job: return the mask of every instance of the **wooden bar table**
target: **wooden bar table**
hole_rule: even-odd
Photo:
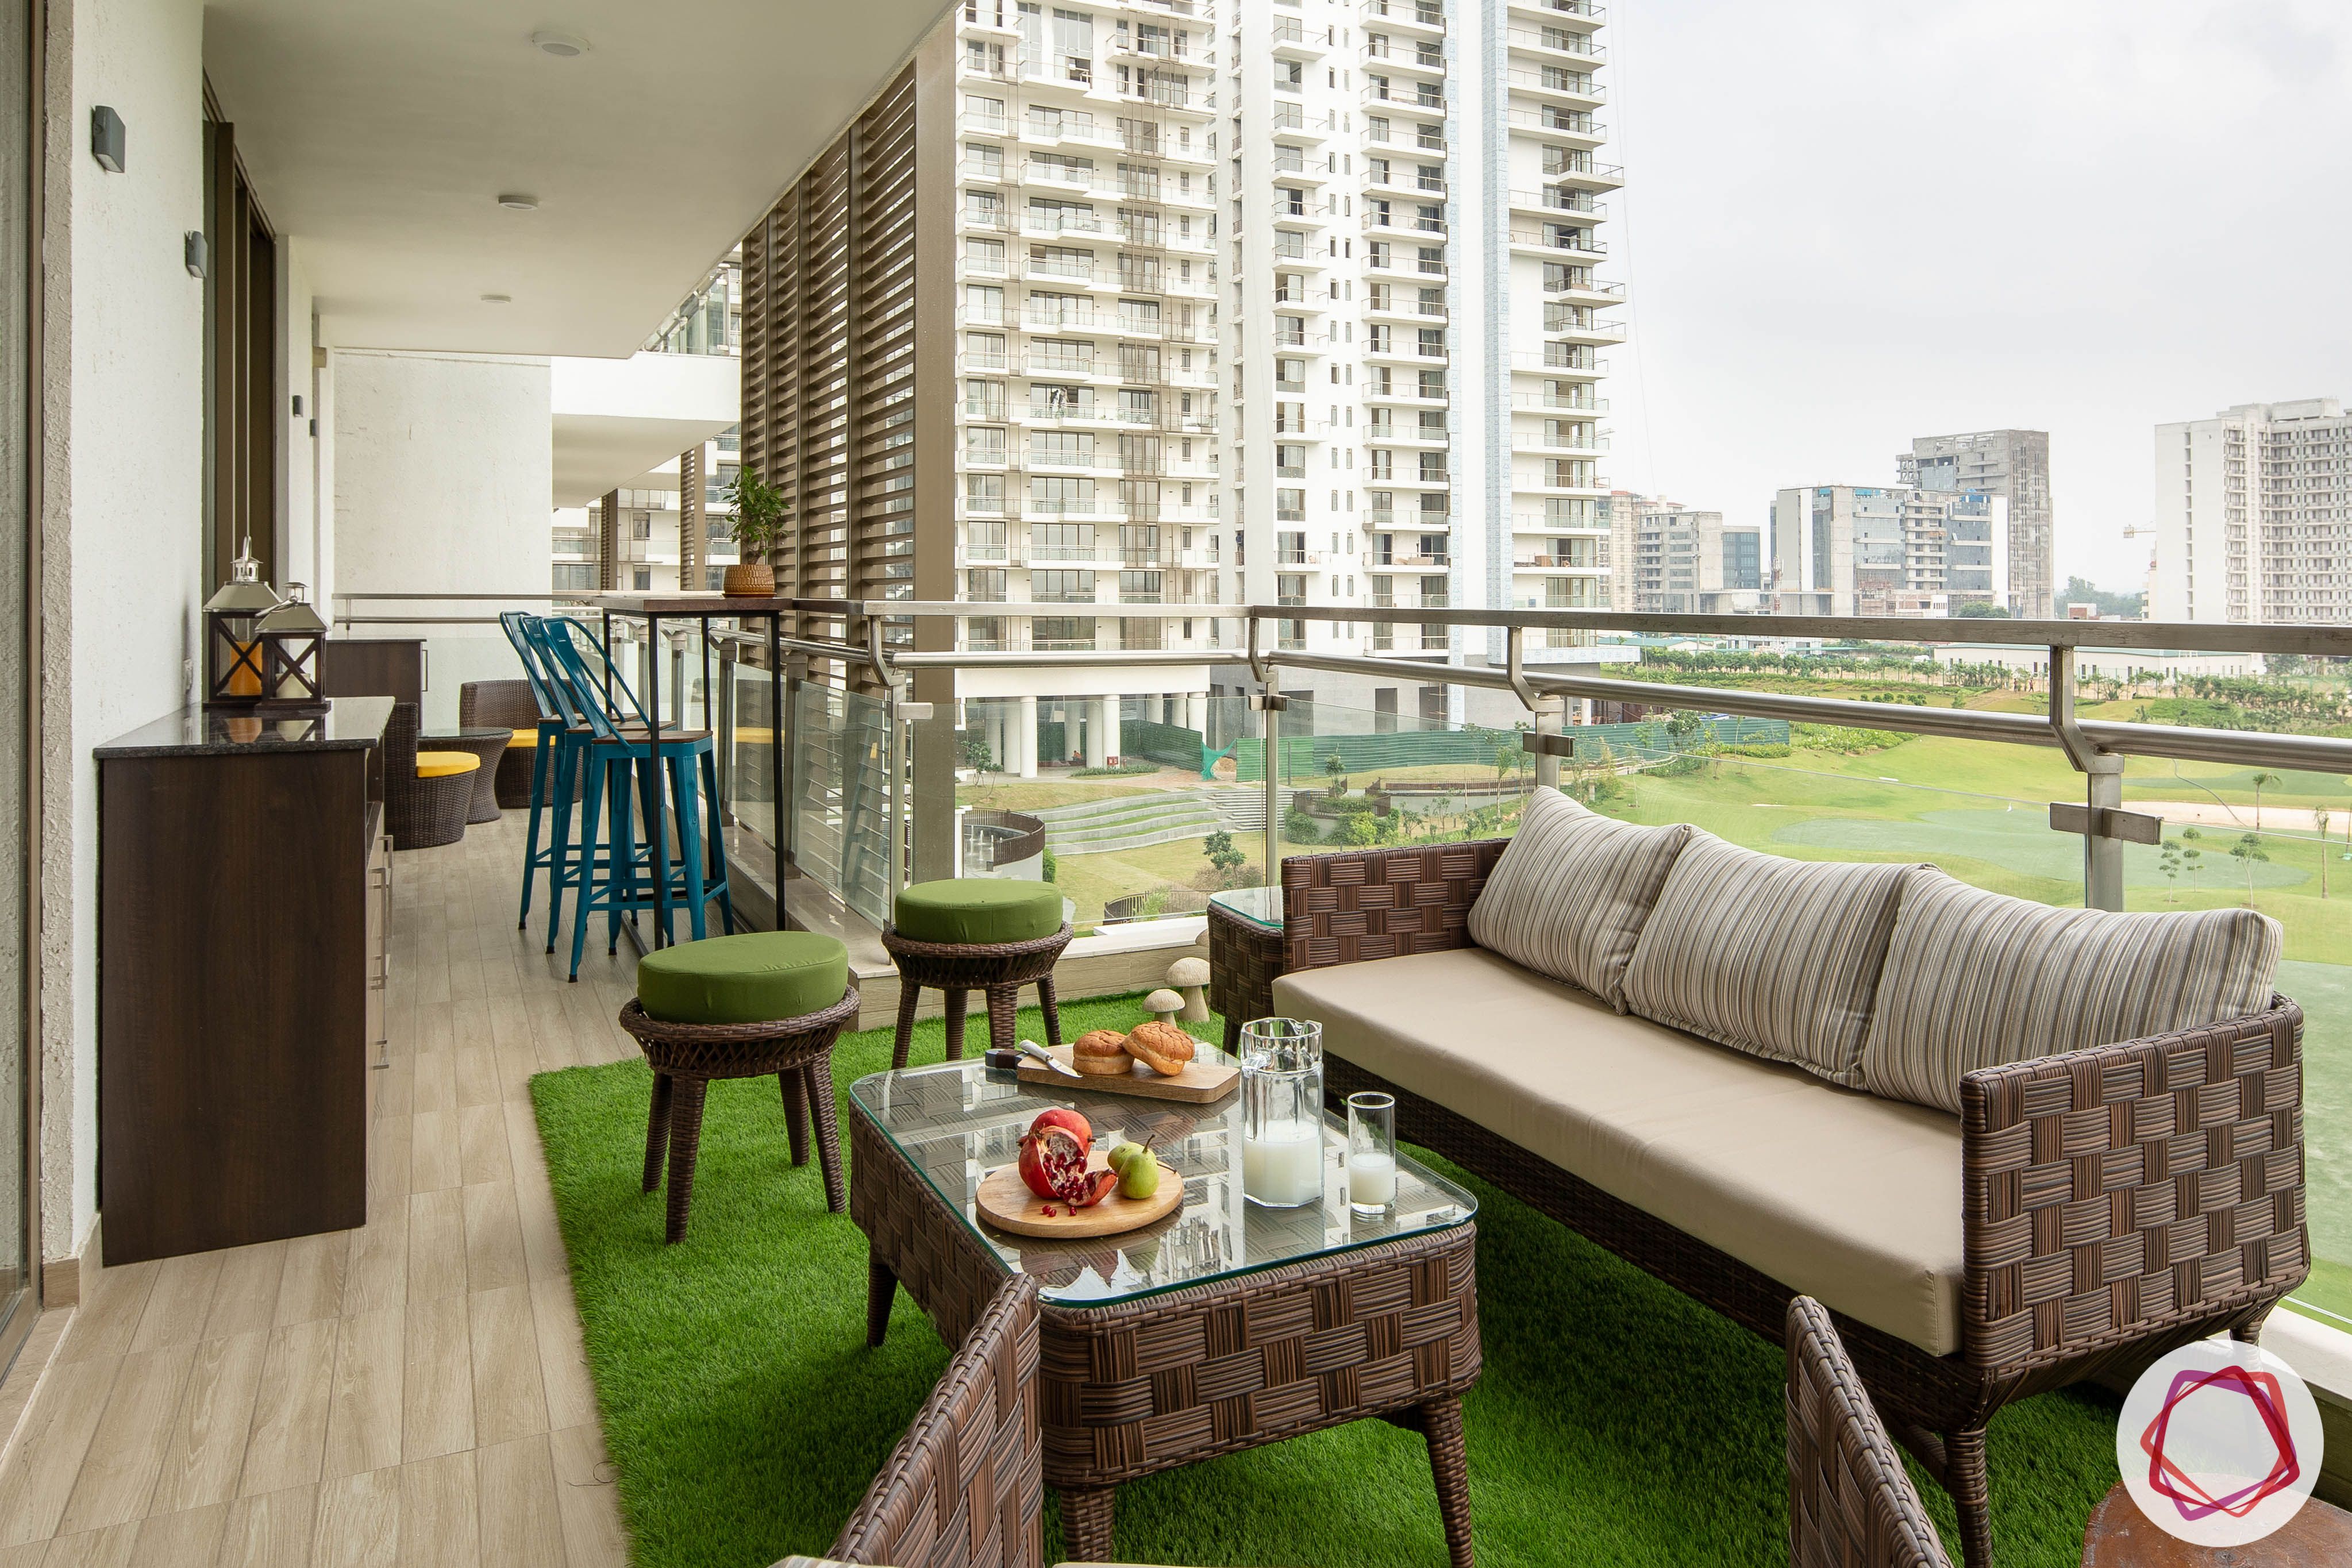
[[[659,649],[661,627],[664,620],[693,620],[702,633],[702,671],[707,716],[713,713],[709,633],[713,621],[731,620],[764,622],[771,686],[770,747],[777,840],[788,842],[782,821],[788,804],[782,764],[783,709],[782,619],[801,613],[806,602],[791,597],[732,595],[707,591],[667,593],[603,591],[584,596],[583,602],[600,612],[606,659],[605,696],[610,710],[612,622],[614,616],[645,621],[649,654],[646,670],[646,715],[657,737],[667,727],[683,727],[686,701],[681,692],[673,719],[663,717]],[[668,842],[663,825],[667,809],[667,781],[660,768],[652,768],[652,810],[648,836],[655,859],[655,886],[667,888]],[[663,922],[656,920],[652,941],[656,947],[664,943]],[[624,921],[622,929],[642,946],[635,924]],[[708,831],[718,832],[720,825],[713,821]]]

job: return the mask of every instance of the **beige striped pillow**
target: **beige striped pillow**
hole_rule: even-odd
[[[1801,862],[1749,852],[1695,828],[1658,896],[1625,974],[1624,993],[1632,1012],[1759,1057],[1794,1063],[1836,1084],[1859,1085],[1864,1039],[1903,879],[1910,865]]]
[[[2189,1029],[2259,1011],[2269,1005],[2283,937],[2278,923],[2251,909],[2137,914],[2055,907],[1982,891],[1924,866],[1906,880],[1862,1058],[1865,1086],[1874,1093],[1958,1112],[1961,1077],[1979,1068]]]
[[[1626,1012],[1622,981],[1637,939],[1675,859],[1693,830],[1684,823],[1647,828],[1603,818],[1548,788],[1529,797],[1518,829],[1467,915],[1471,940],[1540,974],[1571,982]]]

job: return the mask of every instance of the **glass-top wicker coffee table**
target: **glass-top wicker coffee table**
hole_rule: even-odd
[[[1426,1436],[1441,1518],[1455,1568],[1473,1563],[1460,1401],[1481,1370],[1475,1287],[1475,1198],[1407,1156],[1398,1160],[1396,1204],[1377,1218],[1354,1216],[1344,1191],[1344,1126],[1327,1115],[1322,1200],[1297,1209],[1261,1208],[1242,1197],[1240,1094],[1205,1107],[1026,1083],[972,1061],[864,1077],[850,1087],[851,1216],[870,1239],[868,1343],[880,1344],[901,1283],[954,1345],[1012,1272],[1030,1273],[1041,1282],[1039,1388],[1045,1481],[1060,1493],[1068,1557],[1112,1561],[1114,1488],[1129,1479],[1366,1417],[1381,1417]],[[1017,1158],[1018,1142],[1037,1113],[1055,1104],[1078,1109],[1101,1141],[1115,1134],[1147,1142],[1186,1180],[1182,1207],[1143,1229],[1088,1241],[1038,1240],[996,1231],[973,1217],[982,1176]]]

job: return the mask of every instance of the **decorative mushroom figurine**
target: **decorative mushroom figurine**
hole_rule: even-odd
[[[1176,1016],[1186,1005],[1185,998],[1175,991],[1162,988],[1154,989],[1144,998],[1143,1007],[1157,1020],[1165,1023],[1174,1023]]]
[[[1181,1019],[1188,1022],[1206,1021],[1210,1016],[1203,991],[1211,974],[1209,963],[1203,958],[1188,956],[1176,960],[1167,971],[1166,979],[1168,986],[1181,991],[1183,995]]]

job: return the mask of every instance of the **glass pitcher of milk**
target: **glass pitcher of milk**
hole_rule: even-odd
[[[1241,1036],[1243,1130],[1243,1194],[1249,1201],[1269,1207],[1297,1207],[1318,1202],[1322,1195],[1324,1155],[1321,1026],[1312,1021],[1271,1018],[1245,1022]]]

